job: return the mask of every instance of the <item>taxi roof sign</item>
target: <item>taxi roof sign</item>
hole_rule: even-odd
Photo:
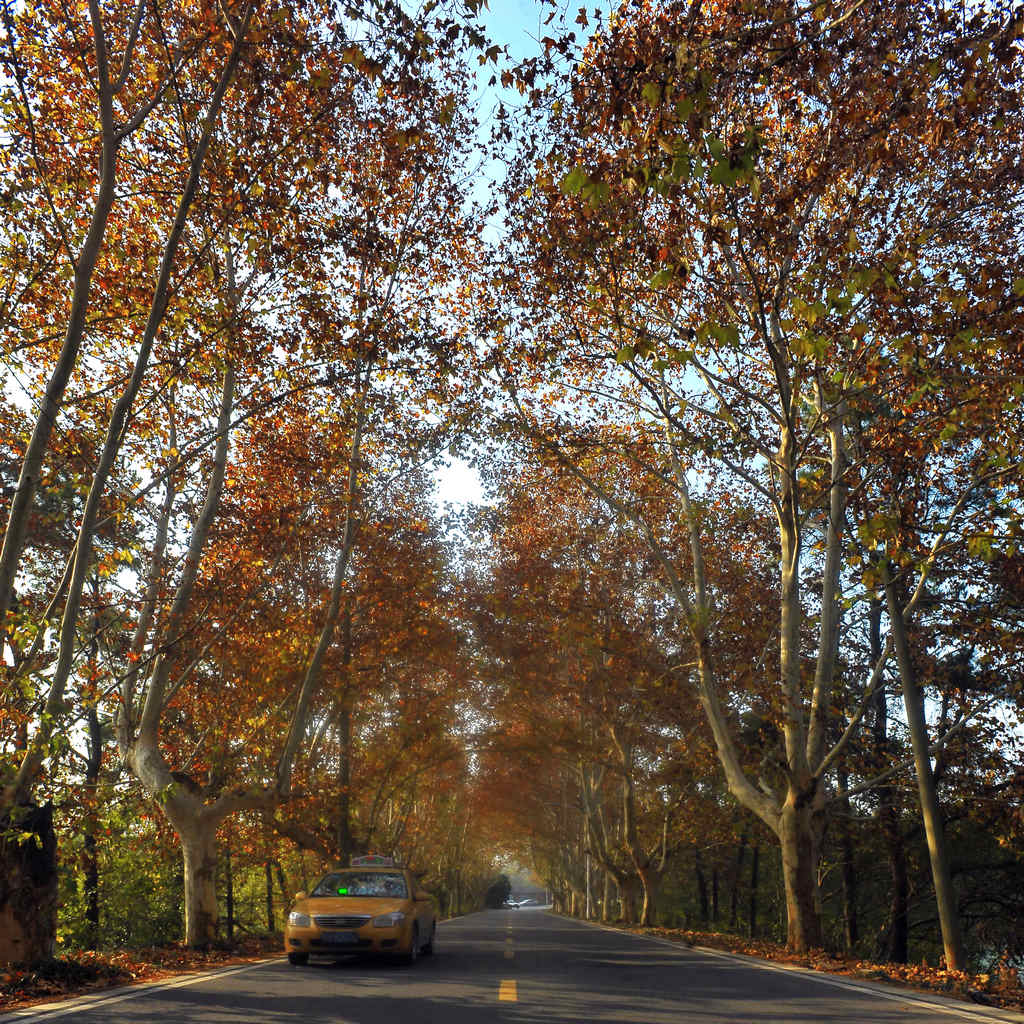
[[[398,867],[393,858],[381,855],[373,854],[361,856],[355,856],[351,858],[350,865],[353,867]]]

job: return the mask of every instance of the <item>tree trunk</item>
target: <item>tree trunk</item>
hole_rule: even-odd
[[[274,929],[273,916],[273,875],[270,870],[270,860],[263,860],[263,876],[264,888],[266,892],[266,930],[272,933]]]
[[[879,952],[880,957],[896,963],[907,963],[909,956],[909,890],[905,847],[899,813],[896,803],[896,788],[887,783],[878,788],[878,816],[882,827],[890,870],[891,883],[889,928]],[[874,708],[873,737],[879,754],[888,754],[890,746],[887,731],[887,691],[884,681],[880,681],[873,699]],[[869,608],[869,637],[872,662],[877,663],[882,653],[881,626],[883,602],[879,596],[872,596]]]
[[[734,930],[737,925],[738,913],[738,895],[741,872],[746,851],[747,835],[743,833],[738,844],[735,867],[732,882],[730,900],[730,910],[729,927]]]
[[[949,866],[944,826],[936,789],[930,756],[923,693],[918,683],[911,656],[903,610],[898,603],[895,586],[887,571],[885,579],[887,604],[914,756],[921,810],[926,834],[947,970],[964,970],[966,966],[956,895]]]
[[[695,846],[694,853],[695,874],[700,910],[700,921],[707,926],[709,919],[709,903],[706,879],[703,868],[703,862],[700,848]]]
[[[226,936],[228,941],[232,942],[235,923],[233,875],[230,836],[225,841],[224,851],[225,877],[226,927]]]
[[[614,725],[609,727],[609,734],[616,748],[621,763],[623,775],[622,790],[622,841],[627,850],[635,873],[631,878],[634,906],[632,920],[636,920],[635,906],[638,887],[642,892],[642,899],[640,923],[645,926],[652,926],[661,874],[665,859],[663,852],[660,868],[651,868],[653,858],[645,853],[638,835],[634,776],[633,772],[634,750],[631,742],[622,738]]]
[[[274,867],[279,890],[281,894],[282,902],[286,907],[290,905],[293,894],[289,891],[286,879],[280,861],[274,860]]]
[[[84,890],[86,902],[85,915],[87,924],[85,945],[87,949],[97,949],[100,934],[99,895],[99,872],[97,842],[97,787],[102,758],[102,734],[96,706],[91,704],[87,706],[87,723],[89,736],[88,757],[84,779],[84,800],[86,808],[82,863],[84,878]]]
[[[352,658],[352,611],[349,603],[350,599],[346,594],[346,604],[341,617],[341,663],[345,689],[336,701],[336,724],[338,744],[337,778],[338,793],[337,841],[339,864],[346,867],[349,863],[353,852],[351,821],[351,756],[352,752],[351,733],[351,705],[348,691],[350,666]]]
[[[840,765],[838,772],[840,788],[844,795],[840,802],[838,826],[841,852],[844,919],[844,934],[846,951],[851,952],[859,940],[859,932],[857,910],[857,897],[858,893],[853,840],[851,828],[851,808],[849,800],[845,794],[848,789],[848,775],[844,766]]]
[[[823,946],[823,932],[818,906],[818,851],[810,801],[802,798],[791,787],[781,816],[780,843],[787,914],[787,946],[791,951],[804,952]]]
[[[642,903],[640,925],[651,928],[656,922],[656,911],[660,881],[660,873],[648,867],[638,869],[639,878],[642,889]]]
[[[619,890],[621,910],[621,919],[624,924],[635,924],[637,920],[637,909],[639,881],[636,877],[631,876],[623,879],[619,886]]]
[[[813,808],[817,791],[817,780],[812,778],[805,735],[801,694],[802,664],[800,631],[804,620],[800,596],[800,561],[802,545],[795,474],[790,471],[796,465],[795,442],[790,426],[782,427],[778,457],[780,497],[779,530],[781,571],[780,576],[780,672],[784,703],[783,731],[789,780],[776,831],[780,845],[787,916],[787,946],[790,951],[802,953],[823,946],[823,933],[818,908],[818,845],[814,831]]]
[[[902,828],[896,808],[891,801],[883,809],[882,825],[884,831],[892,884],[889,928],[884,956],[892,962],[907,964],[909,957],[909,885],[905,846]]]
[[[179,829],[183,854],[185,917],[185,943],[191,949],[207,949],[217,939],[218,908],[215,882],[216,870],[216,841],[217,825],[200,818]]]
[[[97,950],[99,943],[99,870],[96,832],[93,827],[88,827],[83,836],[83,849],[82,860],[85,903],[85,914],[86,926],[83,947],[90,950]]]
[[[351,823],[351,711],[347,704],[340,704],[337,711],[338,757],[337,770],[338,796],[337,841],[339,864],[345,866],[349,864],[353,850]]]
[[[719,870],[716,862],[712,867],[712,887],[711,891],[712,895],[711,912],[712,920],[717,927],[719,915]]]
[[[749,908],[749,936],[753,938],[757,935],[758,931],[757,925],[758,903],[759,871],[759,845],[755,842],[752,852],[751,881]]]
[[[94,269],[100,254],[110,213],[115,199],[117,156],[121,141],[116,132],[110,82],[104,74],[95,79],[99,89],[98,109],[100,128],[99,183],[88,229],[74,263],[74,273],[69,314],[62,346],[45,391],[41,398],[34,428],[23,457],[18,483],[10,504],[0,559],[0,622],[5,624],[15,596],[15,583],[28,529],[31,510],[54,426],[58,421],[66,388],[76,363],[86,325]],[[94,19],[92,26],[94,44],[99,45],[98,25]]]
[[[52,957],[56,938],[56,915],[58,882],[56,858],[57,845],[53,825],[52,804],[42,806],[22,805],[0,820],[0,963],[30,963]]]
[[[601,915],[601,921],[607,923],[611,920],[612,886],[613,879],[611,873],[605,870]]]

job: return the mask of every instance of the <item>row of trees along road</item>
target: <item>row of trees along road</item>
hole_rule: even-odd
[[[545,465],[511,458],[497,465],[501,515],[490,513],[479,523],[481,560],[473,614],[492,736],[483,755],[490,813],[521,863],[531,863],[566,911],[615,920],[737,932],[759,938],[785,935],[787,914],[777,841],[769,829],[730,797],[717,764],[714,739],[703,710],[682,620],[644,537],[554,460]],[[935,960],[942,952],[908,734],[894,666],[890,666],[833,780],[817,865],[824,945],[870,960]],[[1006,668],[970,669],[960,650],[950,657],[945,622],[960,615],[959,601],[929,608],[928,629],[918,629],[920,680],[933,701],[935,733],[945,740],[935,754],[934,772],[948,830],[953,875],[970,960],[988,966],[1001,954],[1019,957],[1024,865],[1020,855],[1020,741],[1013,736],[1013,677]],[[716,598],[716,624],[739,760],[751,776],[775,787],[786,784],[784,737],[771,711],[772,683],[764,668],[777,630],[771,520],[757,521],[722,492],[710,505],[716,527],[705,545]],[[845,639],[843,678],[857,678],[881,653],[882,603],[877,598]],[[981,694],[1003,693],[1005,715],[978,714],[956,729],[965,701],[975,708]],[[663,515],[664,536],[686,541],[671,502],[650,497],[647,513]],[[833,735],[838,735],[860,694],[839,693]],[[1019,597],[1004,588],[999,600],[1019,609]]]
[[[645,543],[678,624],[670,646],[701,705],[728,790],[776,837],[781,855],[791,948],[803,950],[823,943],[817,873],[824,830],[836,810],[886,779],[887,771],[853,773],[852,755],[873,707],[882,736],[888,665],[898,668],[948,967],[966,963],[932,758],[980,712],[1021,698],[1001,630],[988,617],[1001,596],[989,568],[1019,561],[1022,332],[1021,13],[1008,5],[834,4],[758,8],[635,1],[622,5],[579,53],[568,36],[546,38],[547,53],[518,80],[532,111],[506,191],[516,229],[503,246],[491,368],[504,397],[508,428],[532,437],[538,456],[560,465]],[[763,647],[744,657],[732,644],[758,645],[763,608],[730,610],[729,557],[717,548],[738,518],[736,548],[756,559],[741,570],[772,605],[777,619]],[[937,746],[928,731],[922,683],[959,652],[972,678],[948,679],[938,697],[949,716]],[[779,737],[777,771],[760,773],[746,760],[740,729],[751,712]]]
[[[391,507],[405,531],[422,522],[416,500],[398,501],[389,491],[449,444],[458,413],[459,298],[449,283],[471,250],[475,227],[460,184],[472,138],[464,54],[480,37],[466,10],[432,5],[415,17],[393,4],[234,3],[96,3],[75,11],[48,1],[3,8],[3,227],[4,469],[8,513],[0,563],[0,603],[6,655],[0,786],[2,957],[33,960],[52,951],[55,920],[52,828],[35,794],[59,773],[79,709],[89,727],[87,787],[96,787],[111,732],[121,761],[176,832],[184,856],[185,940],[203,946],[215,936],[217,907],[213,885],[217,828],[232,815],[257,812],[271,819],[289,797],[328,668],[336,668],[337,707],[351,709],[361,696],[342,666],[328,665],[338,627],[354,618],[351,580],[363,522]],[[443,404],[449,415],[423,417]]]
[[[504,232],[487,259],[480,228],[492,212],[469,204],[479,130],[471,113],[471,70],[500,58],[474,23],[483,0],[427,4],[415,15],[389,0],[324,5],[271,0],[67,5],[45,0],[3,9],[3,146],[1,475],[8,510],[0,563],[4,666],[0,739],[0,959],[38,959],[55,945],[58,835],[65,875],[81,856],[83,927],[63,929],[95,944],[118,907],[111,870],[138,874],[138,848],[180,846],[185,941],[204,947],[218,935],[218,878],[231,922],[236,882],[278,891],[338,856],[382,846],[424,867],[447,908],[486,892],[488,851],[509,848],[578,906],[591,864],[628,919],[653,921],[677,898],[680,863],[692,864],[702,905],[715,905],[723,848],[732,850],[730,917],[738,921],[741,866],[750,864],[749,925],[758,918],[759,864],[780,869],[791,947],[824,943],[822,864],[840,865],[847,943],[858,942],[856,844],[866,833],[890,864],[888,955],[907,958],[917,851],[926,850],[948,966],[965,964],[956,884],[981,900],[946,847],[971,835],[978,850],[1019,841],[1021,318],[1021,15],[1005,4],[714,4],[626,0],[580,50],[572,33],[548,27],[539,58],[494,72],[524,103],[493,120],[507,156]],[[492,445],[484,466],[499,504],[478,518],[466,548],[428,500],[430,461],[473,435]],[[969,934],[974,950],[1014,943],[1012,903]]]

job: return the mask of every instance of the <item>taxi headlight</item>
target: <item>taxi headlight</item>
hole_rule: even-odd
[[[309,915],[301,912],[293,911],[289,913],[288,922],[290,926],[301,927],[311,927],[311,919]]]
[[[370,922],[372,926],[381,928],[398,926],[405,918],[405,914],[399,910],[376,917]]]

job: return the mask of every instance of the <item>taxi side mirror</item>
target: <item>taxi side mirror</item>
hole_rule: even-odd
[[[303,891],[300,891],[295,893],[294,899],[297,901],[306,898],[307,893]]]

